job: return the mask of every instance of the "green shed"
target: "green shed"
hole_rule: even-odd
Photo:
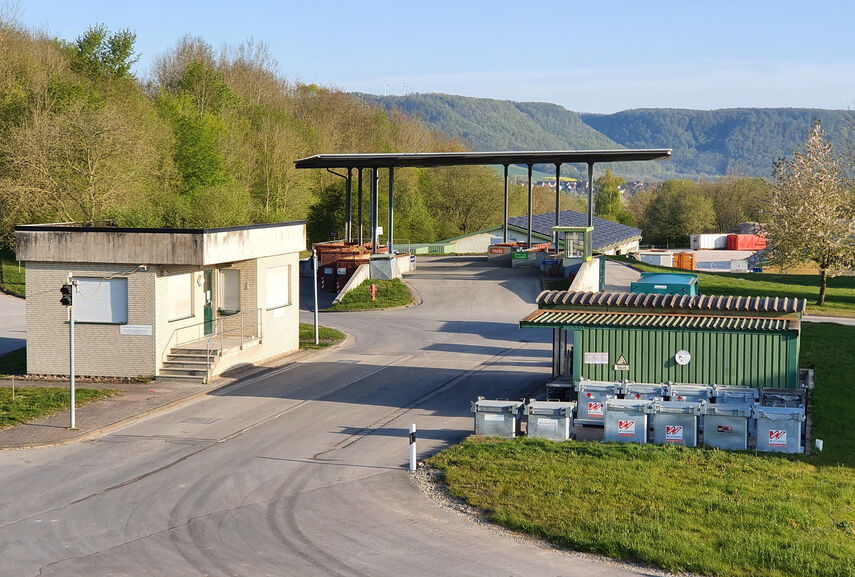
[[[733,385],[763,388],[796,388],[799,384],[798,360],[800,323],[806,304],[804,299],[621,293],[605,292],[544,291],[537,297],[538,309],[519,322],[522,328],[553,328],[553,379],[575,382],[581,377],[601,381],[629,380],[647,383],[683,383]]]

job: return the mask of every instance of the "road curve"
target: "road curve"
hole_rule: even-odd
[[[605,576],[642,575],[646,572],[547,549],[496,532],[437,506],[418,491],[406,470],[408,425],[417,423],[421,457],[459,441],[472,431],[468,403],[477,396],[519,398],[539,387],[549,371],[549,334],[518,330],[518,320],[531,311],[539,286],[536,277],[523,271],[491,267],[479,259],[446,258],[424,261],[409,280],[425,301],[419,307],[378,313],[325,313],[322,323],[348,331],[355,339],[354,345],[247,379],[194,403],[138,422],[96,439],[67,446],[0,452],[0,576],[252,576],[273,575],[328,576],[542,575]]]

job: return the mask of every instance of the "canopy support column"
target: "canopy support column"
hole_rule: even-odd
[[[358,168],[358,242],[361,246],[363,243],[363,197],[362,168]]]
[[[349,167],[347,172],[346,189],[346,211],[345,235],[345,240],[348,244],[352,242],[352,168]]]
[[[389,182],[388,197],[388,220],[387,243],[390,255],[393,251],[393,201],[394,179],[394,167],[389,166],[388,178]]]
[[[504,208],[503,231],[503,243],[507,243],[508,239],[508,220],[509,216],[508,209],[508,175],[509,167],[506,163],[504,166]]]
[[[561,164],[556,162],[555,166],[556,170],[555,177],[556,182],[555,199],[555,225],[556,227],[560,226],[560,178]],[[558,232],[553,232],[553,243],[555,254],[557,255],[559,249]]]
[[[376,183],[377,185],[376,172],[377,169],[373,167],[369,169],[369,177],[370,181],[369,186],[369,236],[372,247],[371,251],[373,255],[377,253],[376,233],[376,214],[375,210],[376,206]]]
[[[589,227],[593,226],[593,169],[594,163],[590,162],[589,161],[588,165],[588,201],[587,224]]]
[[[532,212],[533,208],[532,197],[532,177],[533,165],[528,163],[528,203],[527,226],[527,240],[528,248],[530,248],[532,244]]]

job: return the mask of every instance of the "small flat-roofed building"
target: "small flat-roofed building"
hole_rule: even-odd
[[[60,289],[70,275],[76,283],[73,298],[75,325],[75,374],[86,376],[132,377],[145,376],[202,380],[234,366],[261,361],[299,349],[299,252],[307,247],[304,221],[209,229],[132,229],[82,226],[75,224],[22,225],[15,228],[18,259],[26,264],[27,365],[30,374],[67,375],[69,371],[68,308],[60,303]]]

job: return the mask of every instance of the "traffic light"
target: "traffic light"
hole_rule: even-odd
[[[62,305],[67,306],[72,306],[72,284],[63,284],[61,288],[61,292],[62,296],[60,301]]]

